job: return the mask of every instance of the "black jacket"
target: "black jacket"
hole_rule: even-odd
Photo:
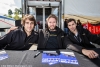
[[[100,44],[100,37],[98,35],[92,34],[86,29],[83,28],[78,26],[77,28],[79,36],[80,36],[81,41],[80,42],[78,41],[77,40],[74,36],[74,34],[73,33],[69,31],[70,32],[66,35],[65,39],[64,39],[67,46],[67,48],[71,49],[75,51],[80,52],[82,51],[82,47],[83,48],[87,49],[96,48],[92,43],[91,45],[91,42],[94,43]]]
[[[36,49],[41,50],[43,50],[41,49],[45,50],[47,44],[46,44],[48,40],[50,34],[48,29],[44,29],[46,30],[40,30],[39,35],[38,48]],[[64,44],[64,38],[65,34],[60,28],[56,27],[57,35],[58,48],[59,49],[65,49],[66,47]]]
[[[28,50],[37,40],[38,42],[38,33],[33,30],[31,34],[28,38],[29,39],[25,39],[27,38],[27,36],[25,32],[22,28],[18,28],[17,30],[12,31],[9,33],[0,38],[0,49],[13,50]]]

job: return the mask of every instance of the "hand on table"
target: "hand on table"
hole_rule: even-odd
[[[91,59],[92,59],[96,58],[100,55],[97,53],[93,50],[82,49],[82,52],[83,54]]]

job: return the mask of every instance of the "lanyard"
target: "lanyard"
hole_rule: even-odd
[[[81,42],[82,41],[80,37],[78,36],[80,35],[74,36],[74,38],[79,42]]]

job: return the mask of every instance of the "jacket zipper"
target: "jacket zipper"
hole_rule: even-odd
[[[26,44],[33,36],[34,35],[30,36],[28,40],[25,42],[25,47],[26,45]]]
[[[45,38],[44,45],[46,49],[47,42],[50,35],[49,33],[47,34],[46,35],[46,40]]]

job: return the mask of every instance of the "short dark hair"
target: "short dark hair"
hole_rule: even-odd
[[[67,24],[68,27],[68,23],[72,21],[74,21],[76,23],[75,19],[71,18],[70,17],[67,21],[66,25]]]
[[[64,19],[67,20],[69,19]]]

